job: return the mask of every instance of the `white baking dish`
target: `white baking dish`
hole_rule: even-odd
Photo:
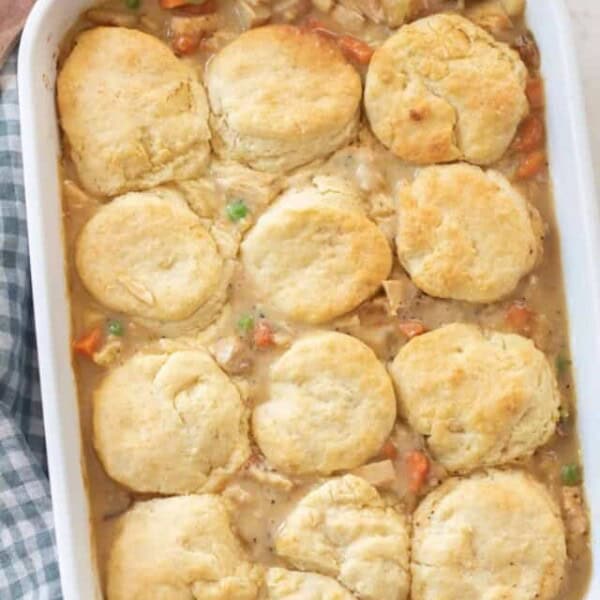
[[[71,367],[69,329],[70,318],[65,278],[60,191],[58,172],[59,146],[54,90],[57,47],[62,37],[81,11],[92,4],[94,0],[38,0],[23,35],[19,59],[19,83],[29,239],[38,347],[50,475],[63,592],[66,600],[86,600],[100,596],[91,547],[87,502],[81,470],[80,435],[75,385]],[[593,533],[594,571],[587,599],[600,599],[600,476],[600,407],[600,243],[598,207],[593,188],[593,178],[584,110],[567,10],[561,0],[528,0],[528,19],[541,49],[548,99],[548,129],[552,172],[565,275],[579,411],[579,421],[592,523],[597,525]]]

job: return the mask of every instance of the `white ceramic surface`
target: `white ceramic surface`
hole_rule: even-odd
[[[27,209],[37,337],[50,474],[64,600],[89,600],[100,597],[89,540],[88,512],[81,471],[80,438],[75,387],[70,363],[69,314],[64,272],[60,192],[57,166],[59,150],[54,97],[56,50],[60,39],[81,10],[91,4],[92,0],[38,0],[22,38],[19,62],[19,79]],[[595,198],[587,130],[569,17],[562,0],[529,0],[528,17],[541,48],[548,95],[548,131],[557,215],[561,236],[572,344],[587,487],[593,522],[600,525],[600,461],[594,459],[600,454],[600,269],[600,244],[598,208]],[[600,596],[600,537],[593,535],[595,569],[587,600],[598,600]]]

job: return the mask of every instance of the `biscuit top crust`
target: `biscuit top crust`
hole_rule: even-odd
[[[489,164],[499,159],[510,144],[518,125],[529,109],[525,90],[527,70],[516,52],[461,16],[448,14],[437,14],[404,26],[375,52],[370,64],[365,87],[365,106],[373,132],[394,154],[407,161],[419,164],[446,162],[462,159],[477,164]]]

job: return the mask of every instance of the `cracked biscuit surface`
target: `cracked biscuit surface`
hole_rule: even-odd
[[[219,489],[227,478],[237,470],[250,455],[248,435],[248,412],[236,387],[218,367],[210,355],[201,348],[169,352],[137,353],[105,376],[93,397],[93,417],[94,445],[104,468],[111,477],[131,489],[139,492],[169,494],[185,494]]]
[[[356,600],[354,596],[334,579],[314,573],[295,571],[279,568],[269,568],[265,577],[265,588],[264,595],[260,600],[297,600]]]
[[[376,50],[370,63],[365,88],[365,108],[373,131],[380,141],[399,157],[410,162],[424,164],[462,160],[483,165],[490,164],[501,158],[514,136],[518,125],[530,110],[525,92],[527,69],[515,51],[463,17],[449,14],[437,14],[414,22],[403,27]]]
[[[99,27],[80,34],[58,77],[57,93],[60,122],[69,143],[70,153],[82,182],[87,190],[95,194],[112,196],[135,190],[146,189],[166,182],[194,177],[203,173],[210,153],[207,96],[192,67],[176,58],[169,48],[155,37],[136,30],[117,27]]]
[[[285,520],[275,539],[275,552],[298,568],[318,572],[338,579],[346,587],[361,600],[403,600],[408,597],[409,583],[409,530],[406,518],[394,508],[386,506],[376,489],[359,477],[348,475],[325,482],[304,497]]]
[[[462,163],[451,165],[433,166],[420,169],[412,183],[404,185],[399,192],[397,205],[398,225],[396,240],[397,253],[400,261],[417,287],[432,296],[476,303],[487,303],[499,300],[513,292],[520,280],[536,266],[543,252],[544,228],[538,212],[504,176],[497,172]]]
[[[329,474],[337,470],[354,468],[364,463],[380,449],[392,429],[396,415],[396,403],[392,383],[383,366],[369,347],[353,337],[335,332],[316,332],[296,341],[270,368],[266,400],[254,409],[252,421],[256,442],[271,464],[284,472],[296,474]]]
[[[555,598],[564,574],[566,555],[564,528],[558,508],[546,489],[531,476],[519,471],[501,471],[494,470],[464,479],[450,479],[430,493],[418,507],[413,517],[412,561],[411,566],[412,581],[411,598],[417,600],[548,600]]]
[[[353,309],[374,294],[388,275],[392,266],[392,253],[384,234],[362,211],[358,194],[343,185],[337,178],[321,177],[308,187],[289,190],[265,213],[261,216],[242,244],[241,257],[246,273],[266,305],[273,306],[285,316],[300,322],[316,324],[331,320]]]
[[[285,171],[327,155],[350,141],[357,134],[362,90],[360,76],[346,60],[333,42],[307,30],[287,25],[272,25],[256,28],[244,33],[218,53],[207,66],[206,82],[211,109],[211,124],[214,150],[221,157],[236,160],[265,171]]]
[[[112,545],[108,564],[107,591],[109,600],[142,600],[149,599],[172,600],[255,600],[258,596],[262,575],[261,568],[250,564],[232,527],[225,502],[219,497],[211,495],[191,495],[138,502],[117,521],[115,539]]]
[[[391,365],[390,371],[396,387],[400,411],[414,430],[426,437],[428,447],[435,459],[450,471],[464,472],[484,466],[500,465],[527,457],[552,437],[559,414],[560,396],[552,367],[544,354],[535,347],[532,341],[519,335],[485,331],[474,325],[450,324],[415,338],[402,348]]]

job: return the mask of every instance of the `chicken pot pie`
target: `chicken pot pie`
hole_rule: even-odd
[[[554,214],[546,143],[543,59],[524,17],[524,0],[126,0],[101,0],[90,5],[67,33],[57,57],[65,252],[84,467],[100,594],[108,600],[583,600],[592,564],[560,259],[560,237]]]

